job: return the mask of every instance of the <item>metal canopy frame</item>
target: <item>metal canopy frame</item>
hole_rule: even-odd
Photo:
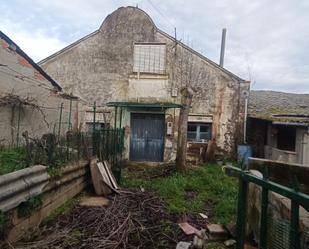
[[[176,108],[183,108],[183,105],[174,103],[168,103],[160,102],[152,103],[132,102],[109,102],[108,101],[107,106],[111,107],[115,107],[115,111],[114,126],[116,129],[117,121],[117,116],[118,106],[120,109],[120,113],[119,128],[121,128],[122,122],[122,112],[123,108],[146,108],[144,109],[151,108],[159,108],[163,109]]]
[[[166,109],[171,108],[182,108],[183,106],[184,105],[173,103],[166,103],[162,102],[152,103],[132,102],[110,102],[106,104],[108,105],[107,106],[113,107],[117,107],[136,108],[162,108]]]

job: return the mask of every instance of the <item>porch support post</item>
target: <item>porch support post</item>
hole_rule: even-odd
[[[117,118],[117,111],[118,107],[116,106],[115,107],[114,123],[114,127],[116,130]]]
[[[120,111],[119,124],[119,128],[121,128],[122,124],[122,107],[120,107]]]

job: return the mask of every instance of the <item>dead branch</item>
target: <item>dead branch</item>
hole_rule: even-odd
[[[170,221],[171,217],[167,213],[161,200],[153,193],[132,190],[128,191],[120,191],[120,194],[114,196],[111,204],[107,207],[88,207],[76,206],[70,215],[59,217],[58,222],[51,227],[42,229],[41,227],[36,242],[28,242],[20,243],[14,247],[17,249],[26,248],[32,249],[39,248],[102,248],[106,249],[119,248],[125,248],[129,249],[138,248],[142,249],[161,248],[175,248],[177,237],[177,227],[167,230],[163,233],[162,231],[166,225],[164,221]],[[75,241],[79,242],[76,244],[71,244]]]

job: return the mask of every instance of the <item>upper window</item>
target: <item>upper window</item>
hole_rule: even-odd
[[[187,137],[189,141],[199,142],[203,142],[211,139],[211,123],[197,123],[189,122],[188,124]]]
[[[149,73],[164,74],[165,72],[165,65],[166,49],[166,45],[162,43],[136,43],[134,46],[134,63],[133,70],[134,72],[143,73]]]

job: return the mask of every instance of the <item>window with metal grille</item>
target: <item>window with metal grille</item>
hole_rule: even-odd
[[[188,125],[187,133],[187,137],[188,141],[198,142],[202,142],[207,141],[211,139],[211,128],[212,124],[210,123],[197,123],[189,122]]]
[[[137,43],[135,44],[134,45],[134,63],[133,70],[134,72],[143,73],[149,73],[164,74],[165,72],[165,65],[166,49],[166,45],[162,43]]]

